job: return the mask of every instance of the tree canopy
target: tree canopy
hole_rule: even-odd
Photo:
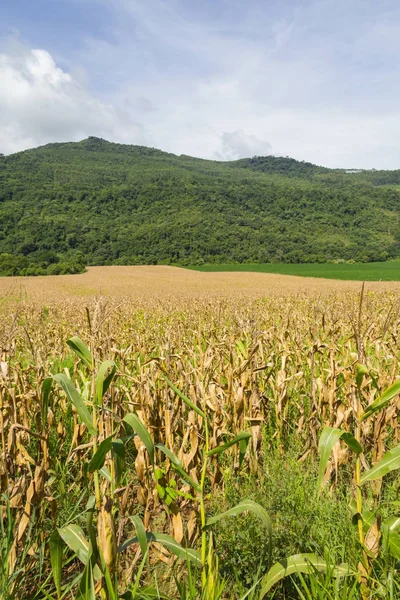
[[[283,157],[257,157],[227,162],[212,161],[174,155],[151,148],[116,144],[92,137],[81,142],[52,144],[0,158],[0,274],[19,274],[79,272],[87,265],[135,264],[192,264],[238,262],[271,262],[382,261],[400,256],[400,171],[364,171],[357,173],[329,169]]]

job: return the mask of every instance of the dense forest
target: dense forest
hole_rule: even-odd
[[[257,157],[228,162],[211,161],[170,154],[151,148],[116,144],[92,137],[81,142],[52,144],[0,158],[0,275],[81,272],[85,265],[136,264],[178,264],[182,265],[227,262],[280,262],[291,263],[341,261],[382,261],[400,256],[400,171],[362,171],[358,173],[328,169],[289,158]]]

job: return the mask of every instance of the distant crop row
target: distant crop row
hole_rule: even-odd
[[[377,262],[371,263],[356,263],[352,262],[346,263],[343,261],[335,263],[287,264],[272,263],[257,264],[253,263],[233,264],[207,264],[194,266],[190,268],[200,271],[209,272],[219,272],[230,271],[272,273],[286,275],[291,275],[309,277],[317,277],[330,279],[364,281],[400,281],[400,261]]]

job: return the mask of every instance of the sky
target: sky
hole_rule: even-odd
[[[170,152],[220,160],[228,160],[257,155],[289,156],[329,167],[400,169],[400,4],[399,0],[189,0],[0,0],[0,152],[7,154],[51,142],[76,141],[92,135],[112,141],[155,147]]]

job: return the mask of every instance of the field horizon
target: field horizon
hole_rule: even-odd
[[[68,298],[92,298],[101,296],[128,299],[145,300],[228,298],[245,298],[254,299],[272,296],[305,296],[359,291],[362,284],[360,280],[344,280],[273,273],[236,270],[218,271],[219,265],[215,265],[215,271],[195,270],[173,266],[108,266],[88,267],[87,272],[82,274],[28,277],[0,277],[0,300],[4,301],[12,299],[17,301],[60,302]],[[365,290],[376,292],[400,292],[400,281],[367,281]]]
[[[188,266],[189,269],[205,272],[254,272],[306,277],[354,281],[400,281],[400,260],[393,260],[392,261],[365,263],[300,263],[296,264],[276,263],[249,263],[235,264],[231,263],[221,264],[209,264]]]

